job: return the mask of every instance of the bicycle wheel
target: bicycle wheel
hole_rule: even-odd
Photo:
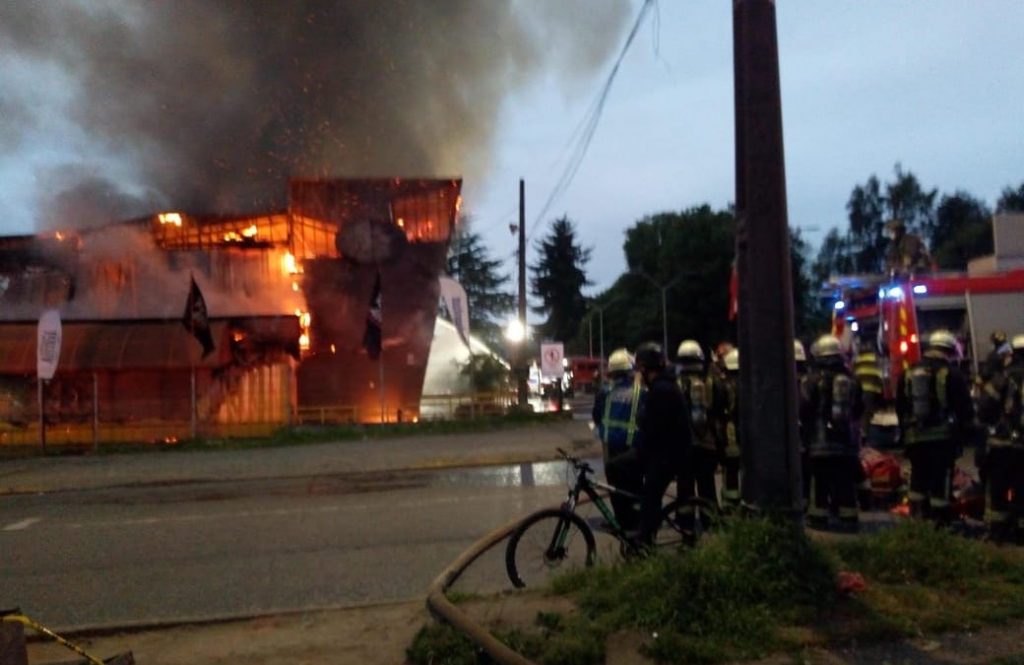
[[[596,542],[592,531],[580,516],[561,509],[545,509],[530,516],[511,534],[506,551],[506,569],[510,580],[515,587],[522,588],[528,583],[533,586],[543,585],[556,575],[593,565],[596,558]]]
[[[662,528],[681,536],[684,542],[692,544],[696,543],[702,535],[717,527],[721,519],[721,512],[719,507],[715,504],[699,497],[689,497],[681,499],[677,499],[664,506],[662,510]]]

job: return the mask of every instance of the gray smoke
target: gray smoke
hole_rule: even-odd
[[[629,0],[308,0],[301,2],[219,2],[211,0],[160,2],[79,1],[47,2],[23,0],[0,3],[0,53],[16,67],[44,70],[68,82],[45,110],[69,121],[101,155],[90,156],[91,165],[63,165],[57,174],[41,173],[40,218],[45,227],[74,226],[81,220],[73,211],[80,196],[90,205],[89,217],[120,217],[149,213],[158,204],[196,212],[241,212],[283,206],[289,176],[477,175],[486,169],[502,105],[521,86],[542,76],[554,76],[567,87],[590,79],[618,46],[630,9]],[[30,118],[49,117],[38,112],[39,100],[9,89],[0,95],[0,146],[13,147]]]

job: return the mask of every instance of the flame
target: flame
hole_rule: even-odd
[[[330,350],[332,354],[335,354],[336,352],[336,348],[335,344],[332,343],[330,346]]]
[[[224,234],[223,239],[226,242],[241,242],[243,239],[241,235],[234,231],[232,231]]]
[[[404,228],[405,224],[404,218],[399,217],[397,220],[397,226],[400,228]]]
[[[297,262],[295,256],[289,252],[286,252],[282,257],[282,269],[285,274],[290,274],[294,275],[299,273]]]
[[[245,335],[241,332],[237,332],[237,331],[233,333],[233,341],[237,342],[241,342],[245,337]]]
[[[311,323],[311,316],[309,312],[298,309],[296,309],[295,314],[298,318],[301,331],[299,341],[300,351],[305,352],[310,350],[310,341],[309,330]]]
[[[180,213],[174,212],[169,212],[165,213],[161,213],[157,216],[160,223],[165,225],[169,224],[174,226],[181,227],[182,225],[182,217]]]
[[[257,224],[253,224],[241,231],[241,235],[245,237],[250,239],[255,238],[258,232]]]
[[[297,293],[300,289],[299,284],[296,282],[292,282],[292,290]]]
[[[463,199],[461,195],[456,196],[455,208],[456,214],[461,210]]]
[[[58,231],[56,232],[55,233],[55,238],[59,241],[63,242],[66,238],[66,236],[63,232],[59,231]]]
[[[299,343],[300,351],[308,351],[310,348],[310,341],[308,333],[302,333],[299,338]]]

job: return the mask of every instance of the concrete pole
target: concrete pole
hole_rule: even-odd
[[[782,511],[799,520],[801,504],[801,486],[797,426],[797,396],[793,349],[794,321],[785,184],[780,84],[774,0],[733,0],[736,137],[736,243],[739,284],[738,338],[740,351],[740,405],[744,501],[766,509]]]
[[[666,297],[667,291],[670,285],[665,285],[660,287],[661,293],[662,314],[663,322],[663,353],[667,361],[670,356],[668,345],[667,320],[667,312]]]

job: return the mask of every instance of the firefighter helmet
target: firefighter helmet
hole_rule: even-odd
[[[796,362],[806,362],[807,358],[804,346],[799,340],[795,339],[794,342],[794,357]]]
[[[1000,329],[995,329],[991,334],[990,339],[993,345],[998,348],[1007,342],[1007,336],[1006,332]]]
[[[1024,334],[1018,334],[1013,337],[1011,341],[1011,346],[1014,351],[1019,351],[1024,350]]]
[[[926,344],[927,348],[940,350],[952,353],[956,351],[957,346],[956,340],[952,333],[947,330],[936,330],[928,336]]]
[[[625,348],[620,348],[613,351],[608,358],[608,370],[610,373],[625,372],[629,372],[633,370],[634,366],[633,358]]]
[[[817,358],[822,358],[840,356],[842,353],[840,341],[836,336],[830,334],[826,334],[819,337],[812,346],[812,354]]]
[[[699,362],[703,363],[705,359],[704,353],[699,343],[691,339],[687,339],[680,343],[677,352],[677,359],[681,362]]]
[[[635,356],[635,361],[638,369],[642,370],[649,369],[659,369],[664,367],[665,359],[661,345],[654,342],[645,342],[638,347]]]
[[[724,358],[724,364],[727,371],[737,371],[739,368],[739,348],[732,348],[726,354]]]

